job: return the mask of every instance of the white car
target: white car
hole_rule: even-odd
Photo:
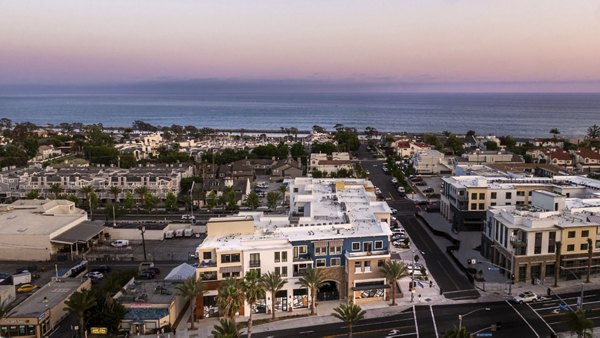
[[[512,298],[513,302],[521,304],[526,303],[532,302],[536,302],[539,298],[536,294],[530,291],[526,291],[521,293],[514,297]]]
[[[100,272],[96,271],[92,271],[87,273],[86,272],[85,277],[95,280],[101,279],[105,276]]]
[[[116,240],[111,243],[111,246],[119,248],[124,247],[130,246],[129,245],[129,240]]]

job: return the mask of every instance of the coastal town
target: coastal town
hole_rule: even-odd
[[[479,135],[477,131],[414,133],[382,131],[369,127],[361,130],[345,125],[315,126],[309,131],[286,126],[276,130],[221,130],[175,125],[166,128],[139,121],[120,128],[76,123],[41,125],[1,118],[0,127],[0,337],[239,337],[342,337],[463,337],[462,332],[472,336],[559,337],[573,331],[567,319],[577,310],[584,309],[584,320],[600,327],[600,171],[600,126],[590,125],[585,136],[563,136],[557,127],[535,138],[518,138],[507,135]]]

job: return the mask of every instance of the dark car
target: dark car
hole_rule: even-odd
[[[414,184],[417,186],[426,186],[427,184],[427,182],[423,181],[419,181]]]
[[[143,270],[144,273],[144,271],[146,272],[150,272],[154,274],[155,275],[161,274],[160,273],[160,269],[159,269],[155,267],[148,267]]]
[[[154,274],[153,274],[150,272],[143,272],[143,271],[138,275],[138,279],[141,280],[149,280],[154,279]]]
[[[425,189],[424,188],[423,193],[433,193],[434,191],[434,189],[430,187],[429,187]]]
[[[103,273],[105,273],[109,272],[113,269],[108,265],[102,265],[95,267],[91,269],[91,271],[95,271]]]

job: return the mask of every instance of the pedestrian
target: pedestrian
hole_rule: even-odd
[[[433,286],[433,281],[430,280],[429,285],[430,288],[434,287]]]
[[[419,303],[421,303],[421,294],[419,294],[418,297]]]

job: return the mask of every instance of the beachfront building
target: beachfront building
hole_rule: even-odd
[[[323,269],[328,281],[317,296],[320,300],[345,299],[358,303],[386,299],[388,286],[379,268],[389,259],[390,210],[386,203],[377,201],[372,183],[363,179],[327,179],[297,178],[289,182],[290,200],[290,215],[267,215],[261,212],[242,212],[235,216],[210,219],[207,225],[207,237],[197,250],[199,258],[197,277],[205,282],[206,293],[197,303],[197,314],[202,317],[218,316],[217,291],[223,280],[232,277],[243,277],[249,270],[256,270],[262,274],[269,272],[280,274],[288,283],[276,294],[267,294],[266,299],[260,300],[252,309],[246,304],[239,314],[247,316],[249,312],[288,311],[297,308],[304,308],[310,306],[310,293],[297,283],[303,272],[310,268]],[[274,297],[276,301],[275,309],[271,309],[271,301]]]
[[[333,152],[331,155],[319,153],[312,153],[310,157],[309,166],[309,172],[314,171],[318,171],[327,174],[336,173],[340,170],[352,171],[353,167],[351,159],[350,154],[346,152]]]
[[[587,273],[589,242],[592,250],[591,273],[600,272],[600,216],[596,216],[600,209],[600,199],[596,198],[589,199],[569,198],[552,192],[535,190],[532,194],[532,204],[525,207],[510,206],[492,207],[487,213],[487,218],[482,237],[482,255],[513,273],[516,281],[545,281],[552,280],[557,272],[562,277],[570,278],[576,275],[580,278]]]

